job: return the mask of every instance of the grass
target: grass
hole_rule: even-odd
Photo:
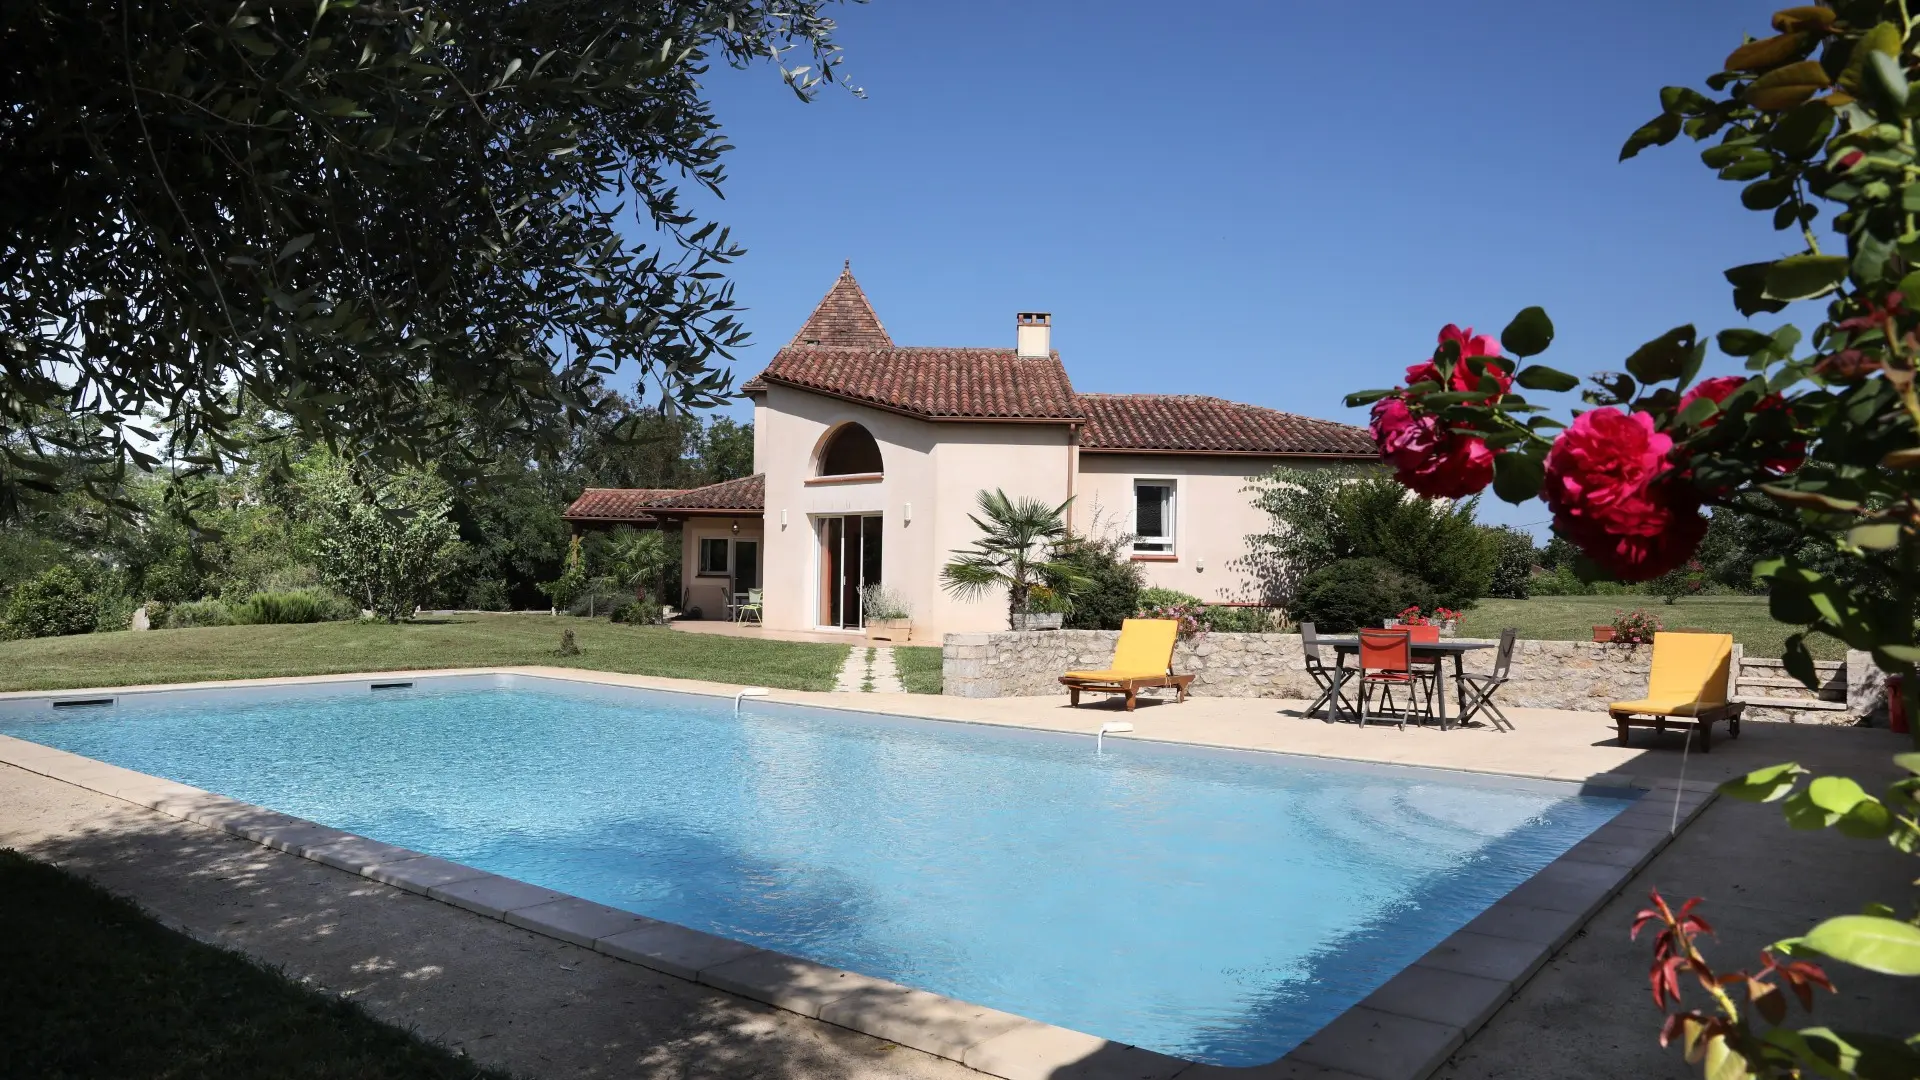
[[[1592,626],[1610,624],[1617,611],[1642,609],[1655,615],[1668,629],[1699,629],[1731,633],[1752,657],[1781,657],[1786,637],[1797,628],[1771,620],[1766,597],[1740,596],[1712,596],[1684,598],[1670,606],[1653,596],[1555,596],[1524,600],[1484,599],[1462,616],[1458,633],[1472,637],[1497,637],[1503,627],[1517,627],[1521,638],[1556,640],[1590,640]],[[1808,640],[1810,650],[1819,659],[1839,659],[1844,656],[1845,646],[1832,638],[1814,637]]]
[[[396,625],[354,622],[237,626],[97,634],[0,642],[0,690],[33,690],[392,670],[536,664],[806,690],[829,690],[848,653],[848,646],[735,638],[536,613],[434,617]],[[563,628],[574,630],[580,654],[562,657],[557,652]]]
[[[0,1053],[7,1074],[21,1077],[168,1080],[187,1077],[271,1077],[292,1080],[476,1080],[507,1080],[508,1074],[489,1069],[370,1017],[357,1004],[312,990],[237,953],[200,943],[157,923],[131,903],[54,867],[0,848],[0,925],[9,928],[0,938]]]
[[[942,691],[942,649],[938,647],[923,647],[901,646],[893,650],[896,671],[903,687],[909,693],[939,695]]]

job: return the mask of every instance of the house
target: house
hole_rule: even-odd
[[[1078,393],[1050,342],[1050,314],[1018,313],[1012,349],[896,346],[848,268],[792,339],[742,390],[754,402],[754,476],[685,491],[590,489],[565,512],[575,529],[679,522],[683,538],[683,610],[708,619],[727,617],[730,596],[761,587],[767,627],[794,630],[860,627],[859,588],[879,581],[911,603],[916,637],[1006,627],[1005,601],[956,599],[939,588],[939,571],[953,551],[974,541],[977,492],[996,488],[1056,504],[1072,499],[1071,525],[1082,532],[1098,528],[1134,534],[1130,549],[1149,582],[1220,602],[1249,598],[1250,582],[1236,568],[1246,537],[1269,526],[1244,489],[1272,466],[1372,461],[1377,454],[1361,428],[1204,395]]]

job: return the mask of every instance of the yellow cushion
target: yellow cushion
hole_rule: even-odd
[[[1685,717],[1696,716],[1700,710],[1719,707],[1719,703],[1705,703],[1682,699],[1667,699],[1644,698],[1638,700],[1612,703],[1609,708],[1615,712],[1650,715]]]
[[[1662,632],[1655,634],[1648,696],[1637,701],[1615,703],[1610,707],[1616,711],[1678,716],[1694,716],[1700,710],[1726,704],[1733,639],[1729,634]]]
[[[1123,671],[1115,669],[1099,671],[1076,671],[1066,673],[1064,677],[1084,681],[1114,682],[1127,680],[1161,678],[1166,677],[1167,671]]]
[[[1168,619],[1127,619],[1123,623],[1110,671],[1147,672],[1160,675],[1170,672],[1171,660],[1178,634],[1178,622]]]

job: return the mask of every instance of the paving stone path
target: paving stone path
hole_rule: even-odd
[[[892,649],[888,647],[853,647],[837,677],[834,691],[840,692],[906,693],[899,680]]]

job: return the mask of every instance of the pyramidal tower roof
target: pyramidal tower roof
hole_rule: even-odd
[[[851,272],[849,261],[833,285],[789,344],[795,346],[891,348],[893,343]]]

